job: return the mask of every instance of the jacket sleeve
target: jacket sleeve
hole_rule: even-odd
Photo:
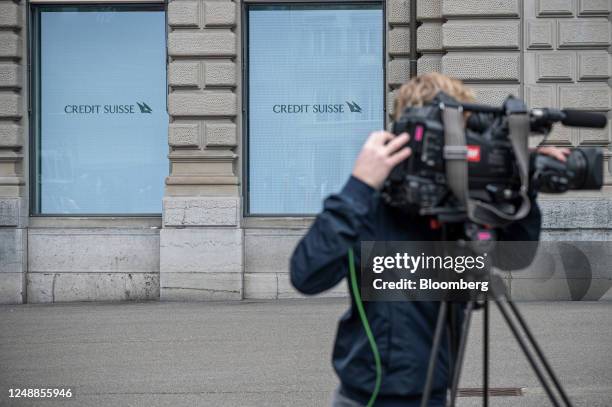
[[[372,215],[376,190],[355,177],[351,176],[340,193],[329,196],[324,202],[323,210],[315,219],[310,229],[297,245],[290,260],[290,276],[292,284],[299,292],[306,294],[316,294],[333,287],[346,276],[348,263],[347,257],[348,249],[352,247],[357,254],[360,238],[365,230],[373,230]]]

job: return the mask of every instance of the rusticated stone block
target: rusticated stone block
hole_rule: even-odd
[[[507,96],[511,94],[518,97],[520,93],[518,85],[499,85],[471,85],[470,87],[474,92],[477,102],[479,103],[491,105],[501,105]]]
[[[22,129],[18,124],[11,122],[0,122],[0,146],[22,146],[21,135]]]
[[[409,55],[410,51],[410,36],[408,27],[395,27],[389,31],[389,48],[388,52],[392,55]]]
[[[201,74],[201,62],[192,62],[174,61],[169,64],[168,70],[169,69],[168,77],[169,85],[174,86],[199,86]]]
[[[409,23],[410,15],[410,0],[389,0],[388,5],[387,12],[388,18],[388,22],[392,24],[405,24]]]
[[[19,94],[11,92],[0,92],[0,117],[9,118],[19,118],[22,116],[22,112],[21,99]]]
[[[0,27],[9,28],[18,28],[22,25],[21,18],[21,10],[20,5],[12,1],[2,1],[0,4]]]
[[[176,116],[236,116],[237,106],[236,96],[233,92],[201,91],[196,92],[173,92],[168,95],[169,103],[169,114]]]
[[[23,301],[23,292],[25,291],[24,282],[24,274],[20,272],[18,273],[10,273],[0,273],[0,304],[21,304]]]
[[[232,147],[237,144],[237,131],[235,123],[206,123],[205,138],[206,146],[225,146]]]
[[[114,273],[118,272],[127,273],[134,272],[155,273],[159,271],[159,231],[155,229],[129,228],[76,228],[72,229],[52,228],[30,228],[28,234],[28,271],[45,273],[49,272],[66,273],[77,272],[100,273],[110,272]]]
[[[605,80],[610,78],[612,69],[611,68],[612,64],[611,63],[612,58],[609,53],[602,51],[590,52],[578,53],[578,76],[580,80]]]
[[[474,20],[468,21],[463,20],[461,21],[452,21],[445,23],[442,27],[442,32],[443,46],[448,49],[459,48],[485,48],[518,49],[520,42],[520,21],[478,21]]]
[[[442,57],[442,73],[464,80],[511,80],[518,81],[520,77],[520,66],[519,62],[520,58],[520,54],[504,54],[490,53],[486,54],[466,53],[450,53]]]
[[[21,71],[20,66],[16,64],[4,63],[0,63],[0,87],[21,88],[21,77],[20,73]]]
[[[573,0],[536,0],[536,7],[537,15],[541,17],[552,16],[568,16],[573,15],[574,11],[574,4]]]
[[[434,19],[442,19],[442,0],[417,0],[417,17],[419,20]]]
[[[160,231],[160,274],[185,273],[192,273],[197,274],[214,273],[241,274],[243,266],[242,259],[242,231],[237,228],[226,228],[218,227],[198,228],[191,227],[182,229],[172,228],[165,228]]]
[[[555,106],[555,89],[553,85],[525,85],[525,98],[527,103],[530,108],[537,108],[550,107]]]
[[[527,47],[530,49],[552,49],[554,46],[554,41],[555,35],[554,36],[555,25],[553,20],[529,20],[527,23]]]
[[[244,296],[248,299],[278,299],[278,280],[277,273],[258,273],[254,274],[248,273],[244,273]]]
[[[612,136],[611,138],[612,130],[612,124],[609,120],[607,125],[605,129],[582,128],[578,130],[579,134],[578,141],[580,145],[587,145],[608,146],[612,141]]]
[[[441,65],[442,55],[424,55],[418,59],[417,67],[417,71],[419,75],[429,72],[441,72]]]
[[[163,222],[166,227],[171,226],[236,226],[238,223],[239,203],[237,198],[225,197],[163,197]]]
[[[197,147],[200,143],[199,123],[171,123],[169,126],[169,143],[171,146],[182,147]]]
[[[538,82],[570,82],[574,80],[576,66],[575,53],[567,52],[556,52],[552,53],[545,53],[537,54],[536,59],[536,64],[537,78]]]
[[[551,132],[546,139],[547,144],[550,144],[566,146],[573,146],[577,145],[576,139],[578,130],[575,128],[566,127],[562,125],[556,124],[553,128]]]
[[[417,48],[419,52],[428,51],[440,51],[443,49],[442,40],[442,23],[423,23],[417,30]]]
[[[612,3],[608,0],[579,0],[579,15],[604,15],[612,11]]]
[[[0,31],[0,57],[6,57],[21,58],[21,51],[22,41],[19,35],[13,32],[7,31]]]
[[[561,108],[574,108],[588,110],[609,110],[611,107],[611,102],[610,100],[611,94],[609,86],[601,85],[582,85],[578,86],[574,85],[565,85],[559,86],[560,102]]]
[[[519,0],[444,0],[442,3],[442,12],[444,17],[448,17],[485,16],[504,16],[513,17],[519,15],[520,5]]]
[[[610,44],[610,22],[604,19],[580,19],[576,20],[570,20],[564,21],[562,20],[558,22],[558,43],[560,48],[602,47],[608,47]]]
[[[410,63],[409,59],[405,58],[398,58],[389,62],[388,67],[388,80],[390,85],[400,85],[404,83],[410,79]]]
[[[25,229],[21,228],[0,228],[0,276],[4,273],[20,273],[24,271],[26,259],[25,251],[27,246]]]
[[[612,228],[612,205],[609,199],[561,199],[539,199],[538,202],[542,210],[543,215],[542,220],[543,222],[542,227],[546,229],[576,229],[580,228],[589,229],[608,229]]]
[[[228,30],[212,29],[214,30],[205,30],[197,32],[171,32],[168,36],[168,51],[171,56],[236,56],[236,37],[234,33]]]
[[[236,64],[232,62],[207,62],[205,65],[205,82],[206,86],[236,86]]]
[[[17,226],[19,221],[19,214],[20,210],[19,205],[19,198],[0,198],[0,226]]]
[[[287,273],[292,252],[304,233],[292,230],[274,229],[270,230],[260,229],[247,229],[245,233],[245,273]]]
[[[236,23],[236,3],[229,1],[210,1],[204,2],[205,20],[205,26],[234,26]]]
[[[199,9],[200,1],[195,1],[173,0],[168,5],[168,25],[173,26],[197,27],[199,24],[199,19],[200,13]]]

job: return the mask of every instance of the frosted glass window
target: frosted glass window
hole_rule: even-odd
[[[338,192],[349,176],[356,156],[369,132],[384,128],[383,35],[382,5],[253,5],[248,10],[248,210],[251,215],[281,215],[316,214],[321,208],[323,199],[331,193]]]
[[[36,180],[37,212],[44,214],[137,214],[160,213],[165,178],[168,174],[168,116],[166,110],[166,56],[165,13],[161,8],[64,6],[38,9],[38,74],[39,80],[37,137]]]

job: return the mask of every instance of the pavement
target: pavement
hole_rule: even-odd
[[[305,299],[303,300],[181,303],[175,302],[34,304],[0,306],[0,406],[328,406],[331,392],[337,384],[330,360],[337,319],[348,305],[348,299]],[[569,394],[575,406],[612,406],[612,301],[581,302],[519,303],[520,308]],[[544,392],[498,313],[492,310],[491,331],[491,387],[520,388],[523,396],[491,398],[490,406],[550,406]],[[481,378],[481,312],[474,315],[461,387],[479,387]],[[73,398],[38,399],[8,398],[10,388],[71,388]],[[481,406],[480,398],[461,397],[458,406]]]

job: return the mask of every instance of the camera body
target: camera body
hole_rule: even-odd
[[[420,107],[407,107],[393,126],[393,133],[397,135],[407,131],[411,136],[408,145],[412,150],[411,156],[393,169],[385,182],[381,195],[389,205],[410,213],[462,218],[466,211],[464,204],[449,188],[449,176],[445,154],[445,126],[443,120],[443,110],[449,106],[459,107],[463,113],[465,122],[465,159],[467,166],[467,191],[470,199],[487,204],[504,213],[513,214],[517,209],[521,188],[521,180],[516,151],[509,136],[509,116],[512,111],[525,109],[523,102],[510,96],[501,108],[461,104],[441,91],[431,102]],[[532,153],[529,158],[529,189],[552,193],[564,192],[570,189],[601,189],[603,182],[603,153],[599,148],[573,149],[565,163],[548,156]],[[546,134],[551,128],[554,121],[562,121],[565,113],[550,108],[529,114],[531,132]],[[526,145],[530,130],[521,136]],[[602,124],[598,117],[597,128]]]

